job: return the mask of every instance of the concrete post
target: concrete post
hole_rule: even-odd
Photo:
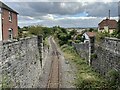
[[[3,65],[2,58],[2,42],[0,40],[0,88],[2,87],[1,83],[2,85],[2,63]]]
[[[89,39],[89,67],[91,64],[91,43]]]
[[[2,12],[0,7],[0,41],[2,41]]]

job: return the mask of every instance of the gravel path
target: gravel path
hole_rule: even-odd
[[[54,40],[53,38],[54,45],[55,43],[57,47],[57,49],[59,52],[60,53],[59,58],[59,64],[60,62],[59,66],[60,70],[59,69],[60,73],[60,83],[59,88],[75,88],[74,84],[75,76],[76,69],[74,67],[74,65],[73,65],[69,62],[64,59],[64,56],[62,52],[57,45]],[[46,88],[47,86],[48,81],[49,77],[50,69],[52,60],[50,59],[52,59],[52,55],[51,54],[53,50],[52,50],[51,46],[50,37],[48,40],[50,45],[49,52],[48,51],[46,55],[47,55],[45,62],[46,60],[44,67],[43,68],[43,72],[41,76],[40,75],[40,80],[38,88]]]
[[[61,53],[60,57],[61,69],[61,87],[59,88],[73,88],[74,90],[75,86],[74,83],[76,76],[76,69],[74,65],[70,62],[67,61],[69,60],[65,60],[64,55],[63,53],[57,45],[55,41],[53,42],[55,43],[57,47],[59,52]]]

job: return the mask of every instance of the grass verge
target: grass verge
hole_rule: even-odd
[[[64,53],[65,59],[69,60],[70,62],[74,63],[77,69],[75,84],[77,88],[81,90],[81,89],[84,90],[94,90],[103,89],[107,88],[107,81],[101,76],[93,70],[92,69],[87,63],[86,60],[81,59],[79,55],[77,54],[75,50],[72,46],[64,45],[62,46],[61,47],[61,48]]]
[[[48,37],[46,37],[44,41],[44,45],[48,47],[49,49]]]

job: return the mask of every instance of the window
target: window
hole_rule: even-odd
[[[12,12],[9,12],[9,21],[12,21]]]
[[[10,28],[8,31],[8,36],[10,40],[13,39],[13,29]]]

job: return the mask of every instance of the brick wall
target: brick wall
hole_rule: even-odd
[[[12,22],[9,21],[9,11],[5,9],[2,9],[2,22],[3,26],[2,24],[3,30],[3,40],[8,40],[8,31],[11,27],[13,30],[13,37],[16,37],[18,35],[18,31],[17,18],[17,14],[12,12]]]

